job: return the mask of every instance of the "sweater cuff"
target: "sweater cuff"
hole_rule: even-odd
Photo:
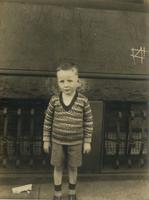
[[[43,142],[50,142],[50,138],[48,134],[48,133],[45,132],[43,135]]]
[[[92,142],[92,138],[84,138],[84,143],[91,143]]]
[[[52,142],[48,139],[43,139],[43,142]]]

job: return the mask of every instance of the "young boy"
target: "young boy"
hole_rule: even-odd
[[[61,65],[57,68],[57,77],[58,85],[60,90],[60,94],[52,96],[48,106],[44,121],[43,136],[43,140],[44,144],[43,147],[45,152],[48,153],[51,147],[51,163],[54,167],[54,195],[53,200],[62,200],[62,179],[64,163],[67,161],[68,172],[69,182],[69,191],[68,200],[76,200],[76,193],[77,173],[77,169],[82,163],[82,153],[89,153],[91,150],[91,143],[93,128],[93,121],[92,114],[89,102],[87,98],[83,95],[78,92],[77,89],[79,86],[78,70],[76,64],[65,63],[67,64]]]

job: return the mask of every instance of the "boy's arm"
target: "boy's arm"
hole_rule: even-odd
[[[84,110],[84,153],[89,153],[91,149],[91,145],[93,130],[93,117],[91,108],[88,99],[85,103]]]
[[[43,128],[43,136],[44,148],[45,152],[47,152],[51,142],[51,135],[52,125],[54,113],[54,104],[53,99],[52,97],[48,105],[45,115],[44,123]]]

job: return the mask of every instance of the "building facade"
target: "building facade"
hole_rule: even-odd
[[[107,171],[129,170],[131,168],[138,171],[142,171],[147,169],[148,145],[148,117],[149,81],[149,14],[148,1],[122,1],[118,3],[114,0],[110,1],[112,3],[99,1],[62,1],[64,2],[50,0],[38,1],[30,0],[26,1],[20,0],[5,0],[0,3],[0,83],[0,88],[0,133],[1,139],[0,152],[2,167],[11,166],[10,169],[14,169],[22,166],[38,168],[35,163],[40,160],[41,165],[38,169],[44,169],[48,164],[47,158],[42,149],[42,129],[44,114],[48,101],[53,93],[57,92],[55,73],[55,69],[58,64],[62,62],[76,62],[79,66],[81,85],[80,90],[87,96],[91,102],[94,118],[94,126],[93,149],[91,153],[88,157],[84,157],[84,164],[80,171],[83,173],[101,173]]]

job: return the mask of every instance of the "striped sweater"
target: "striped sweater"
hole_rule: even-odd
[[[43,131],[43,141],[54,142],[60,144],[72,145],[77,144],[83,143],[85,142],[90,143],[92,138],[93,126],[93,120],[92,113],[88,99],[83,95],[77,92],[76,93],[69,106],[66,106],[63,101],[62,97],[62,93],[59,95],[53,95],[50,101],[45,115]]]

